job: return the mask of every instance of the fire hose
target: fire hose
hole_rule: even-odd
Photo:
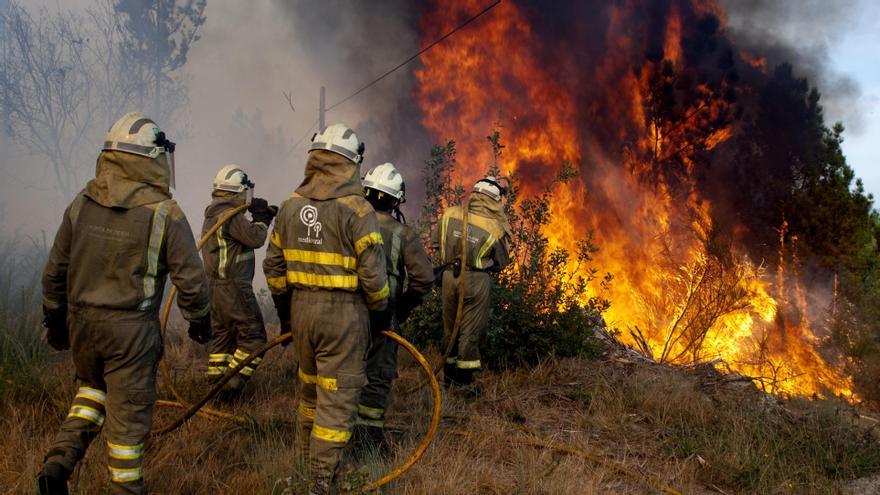
[[[253,361],[292,336],[289,332],[280,335],[240,362],[226,373],[201,399],[190,405],[183,398],[175,388],[164,359],[160,363],[166,387],[178,401],[158,400],[156,404],[163,407],[186,409],[185,413],[171,423],[153,432],[154,437],[163,436],[179,428],[195,415],[205,416],[211,419],[222,419],[245,424],[248,418],[204,407],[238,372]],[[440,369],[433,370],[422,354],[408,341],[393,331],[382,331],[384,336],[393,340],[405,348],[419,364],[428,379],[409,392],[421,389],[425,383],[431,384],[432,398],[432,413],[428,430],[414,452],[400,465],[364,488],[368,491],[376,490],[402,475],[421,459],[437,433],[441,417],[442,396],[435,376]],[[595,454],[565,445],[548,442],[538,439],[507,436],[505,440],[511,443],[553,450],[585,459],[607,467],[669,495],[681,495],[681,492],[616,463],[610,462]],[[458,304],[455,324],[444,354],[443,363],[450,354],[460,327],[464,295],[464,275],[466,271],[465,258],[468,221],[467,203],[463,213],[463,230],[461,252],[461,266]],[[228,211],[204,234],[197,244],[198,251],[216,231],[237,214],[246,209],[246,204]],[[171,288],[161,316],[161,332],[165,334],[171,306],[176,294],[176,287]],[[466,437],[473,437],[477,432],[451,430],[450,434]]]
[[[277,337],[260,348],[227,372],[201,399],[191,405],[187,403],[173,385],[165,359],[161,361],[163,378],[168,389],[178,401],[157,401],[157,405],[167,407],[186,408],[186,412],[172,423],[155,431],[152,436],[158,437],[169,433],[177,429],[197,414],[240,422],[246,422],[245,418],[228,413],[204,407],[222,388],[230,380],[241,370],[253,361],[292,336],[289,332]],[[442,399],[439,385],[427,361],[414,346],[394,331],[382,331],[384,336],[393,340],[406,349],[419,364],[427,376],[431,386],[433,403],[431,421],[427,432],[413,454],[400,465],[366,487],[367,490],[375,490],[389,483],[409,470],[424,454],[436,435],[441,416]],[[204,245],[216,231],[237,214],[245,210],[248,205],[242,205],[227,212],[204,234],[197,244],[197,249],[201,250]],[[176,287],[171,288],[161,318],[161,330],[164,337],[172,303],[176,294]]]

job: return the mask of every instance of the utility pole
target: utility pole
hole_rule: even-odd
[[[322,131],[325,127],[325,115],[326,111],[325,96],[325,87],[321,85],[320,89],[319,110],[319,121],[318,132]]]

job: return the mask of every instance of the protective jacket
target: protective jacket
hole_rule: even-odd
[[[369,338],[368,309],[381,310],[387,307],[389,292],[382,238],[373,208],[362,195],[359,166],[338,154],[322,150],[309,152],[304,183],[280,207],[264,263],[264,269],[270,289],[275,295],[290,294],[293,332],[299,357],[299,398],[298,411],[301,445],[304,452],[308,452],[312,477],[330,481],[336,471],[343,448],[350,438],[357,408],[358,395],[364,380],[364,360]]]
[[[467,267],[483,271],[499,271],[509,264],[511,230],[501,204],[484,194],[474,192],[471,196],[468,206],[468,229],[466,263]],[[463,208],[457,205],[449,208],[442,215],[439,229],[434,229],[432,240],[432,248],[440,254],[442,264],[447,265],[459,260],[461,249],[461,231],[463,223]]]
[[[501,203],[480,192],[473,192],[468,202],[467,237],[464,267],[456,274],[454,270],[446,268],[442,280],[442,293],[444,332],[447,339],[451,337],[458,308],[459,290],[465,290],[459,333],[445,364],[447,378],[455,374],[459,381],[470,382],[474,371],[481,370],[480,347],[484,339],[491,309],[490,297],[492,282],[491,272],[500,271],[509,264],[511,230]],[[434,230],[432,237],[432,248],[441,255],[442,265],[452,265],[460,258],[463,222],[463,207],[455,206],[444,211],[439,227]]]
[[[430,260],[418,235],[411,227],[399,222],[386,212],[376,212],[383,239],[390,290],[390,306],[396,309],[401,296],[405,293],[416,296],[419,300],[429,292],[434,282],[434,275]],[[367,383],[362,390],[358,408],[359,422],[371,426],[384,427],[384,419],[393,380],[396,376],[398,343],[384,337],[380,337],[374,340],[368,353],[366,368]],[[395,330],[399,331],[400,321],[395,317],[393,321]]]
[[[179,291],[178,304],[184,317],[193,320],[205,317],[210,310],[208,288],[191,230],[182,211],[170,197],[170,171],[156,160],[117,151],[107,151],[98,156],[96,176],[67,208],[56,236],[43,276],[43,302],[50,311],[66,308],[72,354],[80,386],[68,415],[46,457],[46,462],[60,464],[70,473],[105,423],[110,476],[114,493],[144,493],[141,462],[144,442],[151,428],[153,406],[156,398],[155,385],[156,368],[162,352],[158,314],[168,273]]]
[[[209,352],[208,377],[221,377],[228,367],[235,367],[266,342],[266,334],[261,310],[252,287],[255,268],[254,249],[260,248],[265,242],[269,226],[258,222],[253,223],[247,219],[244,212],[240,212],[224,224],[206,243],[202,251],[205,271],[209,279],[212,297],[212,318],[213,336]],[[206,208],[202,232],[203,236],[229,211],[246,203],[246,194],[221,191],[214,191],[212,203]],[[248,379],[263,359],[258,357],[240,371],[242,379]]]

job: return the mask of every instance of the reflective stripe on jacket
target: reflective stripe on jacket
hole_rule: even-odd
[[[208,240],[203,248],[202,253],[205,271],[209,278],[224,280],[235,280],[251,283],[255,272],[255,264],[254,249],[260,248],[266,241],[268,227],[262,223],[253,223],[246,219],[245,212],[240,212],[225,224]],[[216,192],[211,204],[206,208],[202,235],[212,228],[225,213],[234,208],[244,204],[244,199],[234,194],[217,196]]]
[[[363,197],[351,195],[323,200],[313,200],[295,193],[281,205],[270,240],[264,265],[264,270],[270,290],[276,294],[284,294],[291,288],[322,290],[362,291],[369,308],[375,310],[383,309],[387,305],[389,291],[383,242],[373,208]]]
[[[466,263],[468,267],[479,270],[501,270],[509,263],[508,240],[503,226],[496,220],[479,215],[471,211],[468,216],[468,225]],[[440,254],[442,264],[451,264],[460,258],[461,245],[463,208],[459,206],[453,206],[444,211],[439,224],[432,234],[432,248]]]
[[[157,313],[164,294],[166,276],[170,274],[174,284],[179,289],[178,303],[185,318],[196,319],[207,315],[209,310],[208,288],[191,229],[184,214],[175,201],[167,200],[130,208],[102,206],[81,192],[66,210],[58,231],[43,274],[43,300],[48,308],[58,308],[67,304],[76,307],[132,311],[153,315]]]

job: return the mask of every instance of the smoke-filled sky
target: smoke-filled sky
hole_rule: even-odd
[[[178,198],[197,230],[214,173],[225,163],[236,162],[248,170],[258,187],[257,193],[276,203],[285,198],[301,180],[310,129],[317,117],[318,87],[326,85],[328,106],[413,53],[420,46],[418,3],[401,1],[241,2],[227,0],[209,2],[200,40],[192,47],[184,73],[190,87],[190,103],[183,113],[186,133],[178,138]],[[847,126],[845,148],[850,161],[871,192],[880,193],[880,153],[875,143],[880,142],[880,67],[874,62],[880,42],[880,8],[871,0],[793,0],[773,2],[754,0],[726,0],[731,26],[741,42],[793,59],[797,69],[821,88],[828,121],[842,120]],[[431,145],[412,100],[413,66],[409,66],[328,114],[328,122],[341,120],[354,127],[367,145],[367,166],[391,160],[408,172],[412,191],[420,180],[414,176]],[[0,227],[4,234],[54,232],[66,199],[53,194],[44,168],[5,143],[0,170],[13,172],[0,185]],[[91,1],[24,0],[26,8],[80,9]],[[295,113],[281,94],[289,90]],[[410,213],[418,211],[417,197],[412,198]],[[94,136],[97,156],[102,136]]]

